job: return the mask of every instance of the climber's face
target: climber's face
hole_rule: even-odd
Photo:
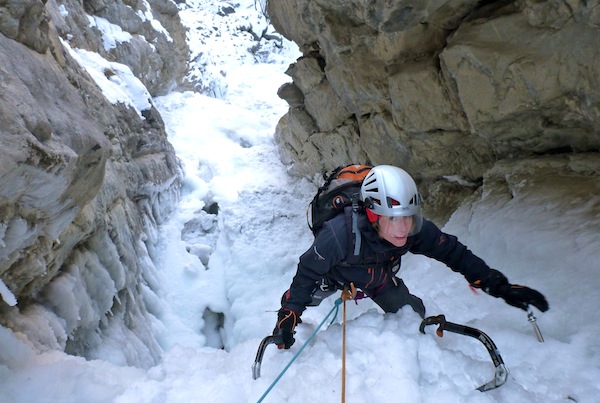
[[[384,216],[380,216],[377,223],[379,228],[378,235],[396,247],[401,247],[406,244],[408,236],[411,231],[414,221],[412,216],[398,216],[392,217]]]

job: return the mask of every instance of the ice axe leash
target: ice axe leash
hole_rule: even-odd
[[[339,306],[343,301],[342,297],[339,297],[334,303],[333,307],[317,327],[307,340],[300,348],[281,372],[271,384],[257,402],[258,403],[262,402],[289,368],[315,336],[319,330],[333,313],[339,311]],[[269,344],[274,343],[272,336],[266,336],[260,344],[253,367],[253,378],[256,379],[260,376],[260,367],[264,351]]]
[[[480,341],[486,348],[492,360],[495,367],[495,374],[494,379],[478,387],[477,390],[482,391],[490,390],[498,387],[505,383],[509,372],[505,365],[501,356],[496,346],[490,337],[480,330],[470,327],[446,321],[444,314],[425,318],[422,322],[419,329],[421,333],[425,334],[425,327],[428,325],[437,324],[439,325],[436,333],[439,337],[443,337],[443,330],[472,337]]]

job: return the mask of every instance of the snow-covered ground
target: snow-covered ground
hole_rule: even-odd
[[[150,369],[118,366],[119,349],[128,349],[127,338],[117,339],[113,350],[106,348],[102,359],[88,361],[59,352],[39,353],[7,329],[0,326],[0,402],[256,402],[267,392],[264,402],[328,402],[341,400],[342,354],[341,311],[331,325],[327,322],[272,389],[268,388],[332,309],[337,295],[306,311],[297,329],[296,344],[289,350],[266,349],[260,379],[252,380],[252,366],[260,340],[272,332],[282,292],[286,290],[295,272],[298,256],[309,246],[312,238],[305,221],[305,208],[315,190],[312,184],[289,177],[279,159],[272,137],[277,120],[288,108],[275,94],[278,86],[291,80],[282,73],[298,55],[292,46],[268,57],[250,57],[246,50],[252,43],[247,35],[228,35],[234,44],[191,34],[190,43],[196,55],[216,55],[209,60],[222,78],[218,86],[222,100],[192,93],[175,93],[154,100],[168,127],[170,139],[184,165],[186,177],[180,205],[156,235],[159,239],[156,287],[147,297],[150,310],[157,316],[152,326],[164,350],[162,361]],[[487,295],[472,293],[464,279],[435,261],[417,256],[406,256],[401,274],[412,292],[422,297],[431,316],[444,313],[449,321],[480,328],[494,340],[510,372],[507,382],[497,389],[483,393],[474,389],[493,378],[494,367],[483,345],[474,339],[450,333],[436,337],[432,326],[425,335],[419,333],[420,318],[409,309],[385,315],[368,299],[347,303],[346,400],[352,402],[597,402],[600,391],[600,324],[596,317],[600,302],[600,276],[591,269],[598,266],[600,247],[598,222],[582,228],[568,225],[586,212],[566,206],[535,204],[535,195],[526,196],[497,210],[482,207],[457,211],[446,228],[514,282],[528,285],[546,294],[552,308],[546,313],[535,312],[546,342],[539,344],[525,313]],[[237,13],[224,18],[215,14],[219,2],[191,1],[187,4],[210,6],[198,13],[184,7],[183,19],[190,26],[221,26],[225,33],[236,29],[235,18],[258,19],[252,0],[242,0]]]

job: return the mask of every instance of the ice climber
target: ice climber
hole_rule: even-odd
[[[424,255],[444,263],[451,269],[462,274],[471,285],[494,297],[501,297],[510,305],[526,310],[531,304],[543,312],[549,309],[548,303],[541,293],[525,286],[511,284],[501,272],[491,268],[480,258],[475,255],[454,236],[443,232],[433,223],[423,218],[421,212],[421,199],[413,178],[405,171],[395,166],[381,165],[372,168],[363,181],[360,190],[360,198],[365,208],[358,215],[358,228],[360,232],[360,252],[352,252],[356,242],[346,214],[340,214],[329,220],[317,234],[312,245],[300,258],[296,273],[288,290],[283,294],[275,328],[273,332],[274,340],[280,349],[289,349],[294,343],[294,329],[307,306],[316,306],[326,297],[352,284],[369,297],[386,312],[396,312],[405,305],[410,305],[421,317],[425,317],[426,308],[420,298],[410,293],[403,280],[396,275],[400,266],[402,256],[408,252]]]

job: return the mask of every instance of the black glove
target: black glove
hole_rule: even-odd
[[[491,296],[503,298],[508,304],[524,310],[528,310],[528,305],[532,305],[544,312],[549,309],[548,303],[543,295],[537,291],[527,287],[519,285],[514,285],[510,284],[505,276],[500,272],[494,269],[490,269],[485,277],[472,283],[473,287],[480,288]]]
[[[279,349],[289,349],[294,344],[295,340],[293,336],[295,332],[294,331],[295,326],[299,323],[299,315],[293,311],[282,307],[278,312],[278,318],[276,326],[273,332],[274,340]]]
[[[524,310],[528,310],[528,305],[532,305],[543,312],[547,311],[549,308],[549,304],[543,295],[539,292],[533,289],[519,285],[509,285],[509,287],[502,296],[502,297],[508,304]]]

